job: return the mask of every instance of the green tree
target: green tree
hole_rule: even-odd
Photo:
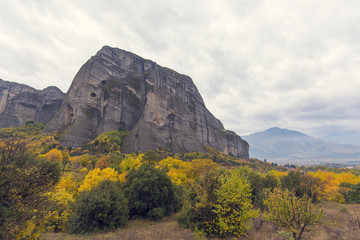
[[[215,207],[217,197],[216,196],[215,191],[220,188],[220,177],[223,173],[220,169],[216,168],[210,167],[210,165],[205,169],[201,163],[202,171],[194,175],[195,180],[190,182],[189,188],[185,198],[186,199],[181,212],[178,217],[178,221],[181,226],[187,228],[204,232],[207,234],[217,233],[218,231],[214,223],[216,218]]]
[[[341,183],[339,192],[343,195],[347,203],[360,203],[360,183],[355,184],[347,183]]]
[[[153,163],[159,162],[160,159],[159,158],[157,154],[153,151],[147,151],[144,155],[142,159],[144,161],[142,162],[148,163],[155,162]]]
[[[128,219],[128,203],[120,186],[119,183],[106,180],[102,182],[97,186],[88,191],[84,191],[76,198],[74,203],[71,207],[73,214],[69,217],[68,228],[69,232],[74,233],[85,233],[109,230],[115,229],[126,224]]]
[[[301,190],[301,173],[298,169],[297,171],[289,171],[287,175],[281,177],[280,180],[280,184],[283,189],[287,189],[290,191],[295,191],[296,196],[301,197],[303,194]]]
[[[264,205],[267,207],[268,211],[263,215],[266,220],[281,228],[285,231],[292,234],[294,239],[297,240],[301,239],[304,232],[308,227],[314,225],[319,224],[323,216],[323,212],[318,208],[314,208],[311,200],[305,195],[301,198],[299,198],[292,192],[286,189],[275,188],[273,192],[268,191],[266,194],[266,198],[264,201]]]
[[[244,176],[240,175],[238,171],[232,171],[229,175],[224,177],[220,178],[221,183],[221,187],[214,192],[217,198],[217,203],[215,206],[216,219],[216,223],[219,235],[223,235],[229,233],[240,237],[241,236],[246,234],[250,227],[248,224],[251,218],[256,218],[258,214],[259,210],[254,210],[251,203],[251,189],[249,184]]]
[[[319,194],[323,191],[324,187],[324,184],[320,179],[309,174],[305,174],[301,175],[301,181],[299,190],[301,194],[301,195],[305,194],[310,198],[311,198],[313,202],[317,202],[318,200]]]
[[[151,163],[145,163],[135,170],[134,168],[126,177],[128,179],[124,185],[124,191],[129,201],[129,206],[130,216],[140,216],[153,219],[161,219],[163,216],[168,215],[180,209],[180,197],[176,186],[171,181],[170,177],[162,170],[155,168],[155,165]]]
[[[34,155],[27,149],[26,142],[10,138],[0,142],[0,239],[12,238],[10,235],[15,236],[24,229],[27,221],[34,218],[41,218],[43,211],[46,206],[47,197],[43,194],[58,181],[60,176],[60,164],[57,162],[51,162],[40,159],[36,159]]]

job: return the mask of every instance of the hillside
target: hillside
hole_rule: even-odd
[[[207,153],[197,152],[181,154],[174,154],[164,149],[126,154],[121,151],[121,144],[128,132],[116,130],[102,133],[93,141],[82,148],[65,147],[61,142],[62,134],[58,132],[47,134],[42,133],[43,124],[29,122],[24,126],[0,129],[0,194],[1,218],[6,220],[0,229],[0,238],[7,239],[14,237],[21,239],[97,239],[191,239],[207,236],[211,238],[218,237],[227,239],[242,236],[248,239],[256,239],[260,236],[270,239],[278,234],[273,228],[277,223],[264,216],[273,210],[274,199],[283,201],[281,205],[295,201],[302,206],[314,206],[310,223],[306,222],[306,229],[316,229],[317,233],[315,238],[306,233],[302,234],[306,239],[331,238],[339,234],[349,237],[355,236],[359,230],[346,226],[354,226],[358,209],[341,207],[338,203],[360,203],[360,185],[359,169],[334,169],[322,167],[304,167],[296,171],[267,162],[254,159],[244,160],[207,147]],[[336,228],[328,229],[325,221],[340,225]],[[299,236],[297,230],[280,226],[285,230]],[[306,197],[312,198],[314,202],[325,201],[326,205],[313,204]],[[289,132],[289,136],[299,136],[297,132]],[[220,221],[226,222],[225,227],[219,224]],[[321,207],[326,215],[322,216]],[[332,206],[328,207],[330,199]]]
[[[270,161],[286,162],[301,164],[335,163],[333,162],[342,163],[350,163],[360,161],[360,147],[358,146],[347,144],[340,144],[321,140],[296,131],[292,131],[287,129],[275,128],[270,128],[270,129],[242,137],[250,143],[250,156],[261,159],[266,159]]]

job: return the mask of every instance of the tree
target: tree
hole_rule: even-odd
[[[87,148],[93,153],[108,153],[121,150],[120,149],[120,147],[126,136],[127,136],[127,132],[123,131],[113,130],[114,131],[105,132],[101,133],[96,139],[91,142],[87,144],[86,148]]]
[[[346,202],[353,203],[360,203],[360,183],[355,184],[347,183],[341,183],[340,185],[340,189],[339,193],[343,195]]]
[[[217,233],[218,231],[217,226],[213,223],[215,223],[216,215],[215,211],[216,197],[215,192],[220,186],[220,177],[222,173],[219,170],[219,168],[214,168],[210,165],[205,163],[208,161],[196,162],[201,164],[196,164],[196,166],[202,165],[207,166],[202,172],[196,171],[200,169],[196,169],[195,174],[191,174],[192,177],[189,182],[189,187],[182,210],[177,219],[179,223],[182,227],[188,228],[205,232],[206,234]],[[193,171],[190,172],[194,173]]]
[[[307,194],[308,197],[312,199],[313,202],[317,202],[318,200],[319,194],[323,191],[324,185],[322,181],[320,179],[309,174],[303,174],[302,176],[301,174],[300,192],[303,194]]]
[[[69,232],[74,233],[85,233],[109,230],[115,229],[126,224],[128,219],[128,203],[120,186],[119,183],[106,180],[102,182],[97,186],[88,191],[83,191],[76,199],[71,208],[73,212],[69,219],[68,226]]]
[[[180,199],[175,185],[171,181],[169,176],[162,170],[155,168],[155,165],[150,163],[145,163],[135,170],[134,169],[126,176],[127,180],[124,185],[124,191],[129,201],[129,205],[130,217],[136,216],[138,215],[146,218],[159,219],[166,215],[168,215],[178,210],[180,206]]]
[[[95,167],[96,168],[104,169],[108,167],[109,167],[109,161],[108,163],[110,156],[108,155],[104,155],[106,156],[103,156],[96,162]]]
[[[240,175],[238,171],[232,171],[229,175],[224,177],[220,178],[221,186],[215,193],[217,199],[215,207],[216,219],[216,224],[218,227],[218,235],[224,235],[225,233],[229,233],[235,235],[239,237],[246,234],[250,227],[248,224],[251,218],[256,218],[259,211],[252,208],[251,199],[251,190],[250,185],[247,181],[245,177]]]
[[[49,161],[55,162],[57,161],[61,163],[63,162],[63,155],[61,151],[57,149],[55,149],[55,148],[51,150],[47,153],[39,156]]]
[[[298,169],[297,171],[289,171],[287,175],[280,177],[280,184],[283,189],[287,189],[290,191],[295,191],[295,194],[299,197],[303,196],[302,195],[300,188],[301,178],[301,173]]]
[[[142,161],[145,163],[149,163],[153,162],[155,163],[159,162],[160,159],[159,158],[157,154],[153,151],[147,151],[142,158]]]
[[[26,222],[35,217],[40,218],[47,199],[44,193],[58,181],[60,176],[60,165],[56,162],[51,162],[41,159],[36,159],[34,155],[27,149],[26,142],[10,138],[0,142],[0,238],[5,239],[18,234],[25,228]]]
[[[313,207],[311,200],[305,195],[301,198],[296,197],[294,192],[290,192],[289,190],[285,189],[275,188],[273,192],[268,191],[266,194],[266,199],[264,200],[264,204],[268,210],[264,215],[266,220],[283,229],[287,232],[292,234],[294,239],[297,240],[301,239],[302,235],[306,229],[310,226],[318,224],[321,220],[323,216],[322,210]]]
[[[106,168],[101,170],[100,168],[96,168],[88,173],[85,178],[82,184],[79,188],[79,192],[81,192],[85,190],[89,190],[94,187],[95,187],[102,181],[108,180],[113,181],[118,181],[119,179],[119,174],[114,169],[110,168]]]
[[[262,209],[263,205],[264,193],[263,191],[264,187],[264,180],[265,178],[263,177],[258,173],[246,167],[239,169],[239,173],[247,178],[247,182],[250,184],[251,192],[251,199],[253,204],[261,209]]]

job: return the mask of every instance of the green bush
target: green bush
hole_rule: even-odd
[[[119,183],[108,181],[103,181],[97,186],[88,191],[81,192],[75,201],[71,208],[73,212],[69,219],[68,226],[69,233],[86,233],[110,230],[112,230],[125,225],[128,219],[128,203],[120,186]]]
[[[176,186],[171,181],[170,177],[163,171],[155,167],[155,165],[150,163],[142,165],[139,169],[131,171],[127,176],[127,180],[124,186],[124,191],[129,201],[129,207],[130,217],[139,216],[154,219],[161,219],[163,216],[168,215],[180,209],[180,200],[179,193]]]
[[[216,220],[215,206],[217,199],[215,191],[221,187],[220,177],[223,173],[217,170],[204,170],[201,176],[197,177],[194,182],[190,184],[188,192],[186,196],[186,200],[179,215],[177,219],[179,224],[183,227],[188,228],[210,234],[218,231],[213,224]]]
[[[344,197],[347,203],[360,203],[360,183],[355,184],[347,183],[341,183],[340,186],[340,192]]]
[[[280,185],[282,189],[286,189],[290,191],[294,191],[296,195],[296,196],[300,197],[304,195],[303,194],[301,190],[301,172],[297,170],[298,171],[289,171],[287,175],[281,177],[280,180]]]
[[[195,180],[190,186],[189,193],[181,211],[177,219],[181,226],[187,228],[205,233],[207,235],[214,235],[222,237],[229,235],[237,236],[238,237],[245,234],[249,228],[249,221],[257,216],[258,211],[253,209],[251,202],[251,191],[250,184],[244,174],[240,169],[229,173],[224,173],[220,171],[213,171],[205,172],[203,176]]]

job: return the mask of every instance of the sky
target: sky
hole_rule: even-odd
[[[279,127],[300,131],[312,136],[319,137],[336,134],[360,132],[360,0],[228,0],[150,0],[57,0],[0,0],[0,79],[22,83],[41,89],[53,85],[66,92],[79,68],[104,45],[120,48],[134,53],[192,78],[203,98],[207,107],[226,127],[242,135],[258,132],[273,127]]]

